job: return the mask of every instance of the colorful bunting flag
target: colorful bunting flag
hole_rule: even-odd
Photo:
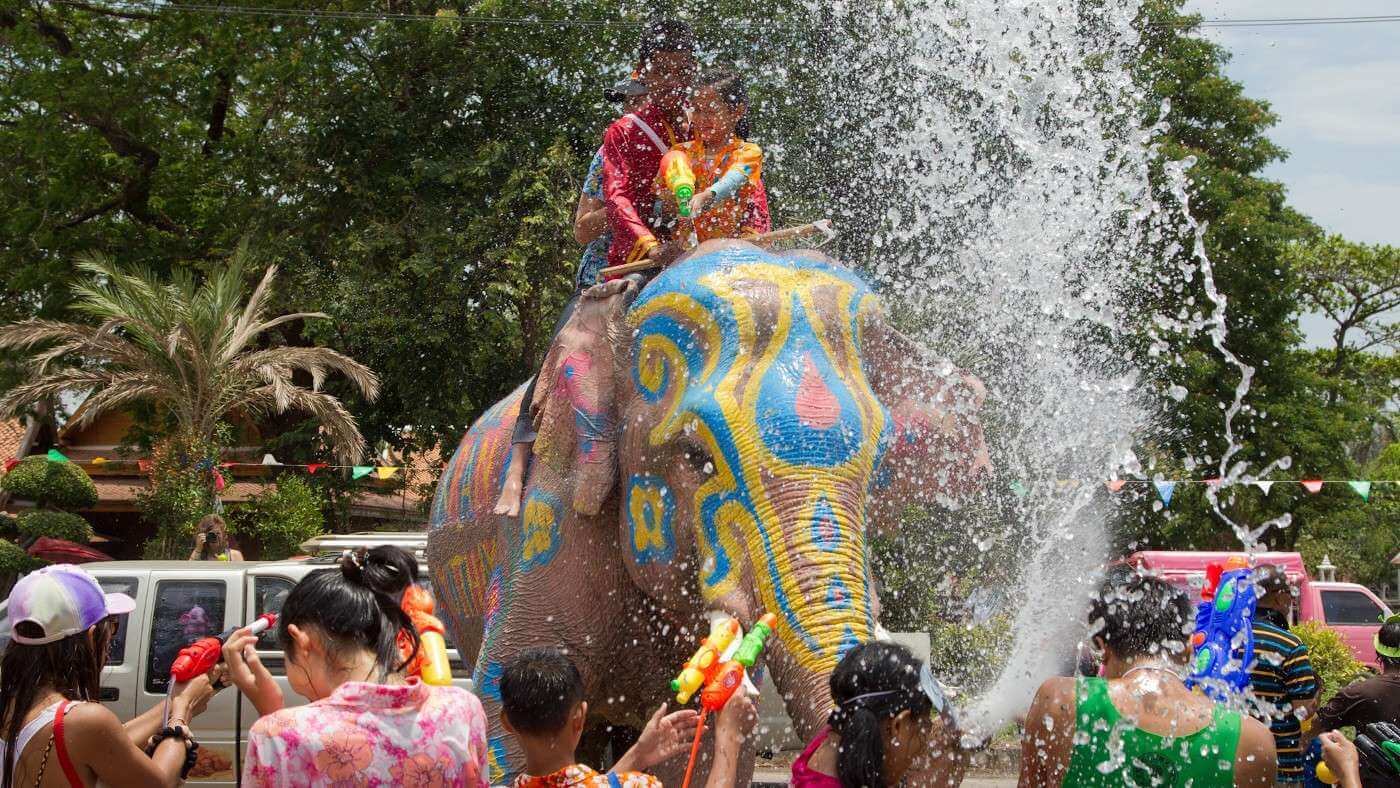
[[[377,477],[382,480],[385,480],[393,477],[399,469],[393,466],[378,466],[376,470]]]
[[[19,464],[20,460],[16,458],[10,458],[4,461],[4,469],[7,473]]]
[[[104,465],[108,463],[107,459],[99,456],[92,459],[90,464],[99,466]]]
[[[1174,491],[1176,485],[1176,481],[1156,481],[1154,484],[1164,505],[1169,507]]]
[[[369,474],[375,470],[374,466],[352,466],[352,479],[359,479]]]
[[[48,450],[46,457],[48,461],[58,463],[69,463],[69,458],[67,457],[54,447]]]
[[[1019,481],[1012,481],[1009,485],[1009,489],[1019,498],[1023,497],[1028,493],[1028,489]]]
[[[1368,502],[1372,484],[1370,481],[1358,481],[1354,480],[1348,482],[1349,486],[1361,496],[1363,500]]]
[[[214,481],[214,485],[216,492],[221,492],[225,489],[226,485],[225,479],[220,471],[214,469],[213,473]]]
[[[1111,479],[1104,482],[1107,489],[1113,492],[1117,492],[1125,486],[1127,480],[1121,479]]]
[[[1319,493],[1322,489],[1324,485],[1324,480],[1302,480],[1301,484],[1309,493],[1314,494]]]
[[[267,466],[283,465],[270,453],[266,453],[262,459],[261,464]]]
[[[313,463],[306,466],[308,473],[314,475],[318,471],[328,466],[324,463]]]
[[[1261,490],[1265,496],[1268,496],[1274,483],[1273,481],[1257,480],[1252,483]]]
[[[141,474],[149,474],[152,468],[152,462],[147,459],[140,459],[138,462],[138,469]]]

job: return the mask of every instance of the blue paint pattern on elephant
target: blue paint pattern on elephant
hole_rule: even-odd
[[[676,546],[672,525],[673,514],[675,509],[673,493],[662,478],[648,474],[633,475],[629,483],[625,506],[633,555],[639,565],[654,563],[668,563],[674,558]]]

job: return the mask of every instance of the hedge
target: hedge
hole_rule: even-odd
[[[94,532],[91,525],[81,516],[73,513],[48,510],[31,510],[20,514],[18,525],[19,533],[25,537],[37,538],[46,536],[86,545],[94,538]]]
[[[1359,679],[1369,675],[1365,666],[1354,657],[1350,649],[1336,631],[1314,622],[1301,622],[1290,629],[1309,648],[1309,659],[1322,686],[1322,703],[1329,701],[1338,690]]]
[[[31,571],[44,563],[42,560],[30,557],[26,552],[15,543],[0,539],[0,579],[7,579],[11,581],[19,575]]]
[[[74,463],[49,461],[45,456],[33,456],[23,460],[0,479],[0,488],[19,498],[34,502],[37,506],[70,510],[91,508],[98,503],[98,493],[92,480],[82,468]]]

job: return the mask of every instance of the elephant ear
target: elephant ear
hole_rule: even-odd
[[[972,490],[991,467],[979,412],[985,398],[985,388],[976,377],[931,353],[916,342],[886,324],[882,318],[870,322],[862,333],[863,368],[877,396],[891,415],[891,432],[873,484],[870,519],[877,526],[893,522],[907,503],[947,503]]]
[[[565,483],[560,495],[570,495],[574,510],[584,516],[597,516],[616,482],[617,384],[621,328],[627,307],[636,294],[636,284],[626,279],[597,285],[582,294],[573,313],[547,351],[531,406],[537,436],[534,448],[535,461],[549,465]]]

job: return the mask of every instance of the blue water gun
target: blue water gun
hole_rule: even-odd
[[[1250,681],[1248,670],[1254,656],[1252,627],[1258,601],[1247,559],[1242,556],[1233,556],[1223,564],[1212,564],[1207,567],[1207,580],[1197,612],[1195,633],[1192,638],[1194,659],[1187,685],[1200,690],[1216,701],[1225,702],[1242,693]],[[1239,659],[1231,659],[1238,652]]]

